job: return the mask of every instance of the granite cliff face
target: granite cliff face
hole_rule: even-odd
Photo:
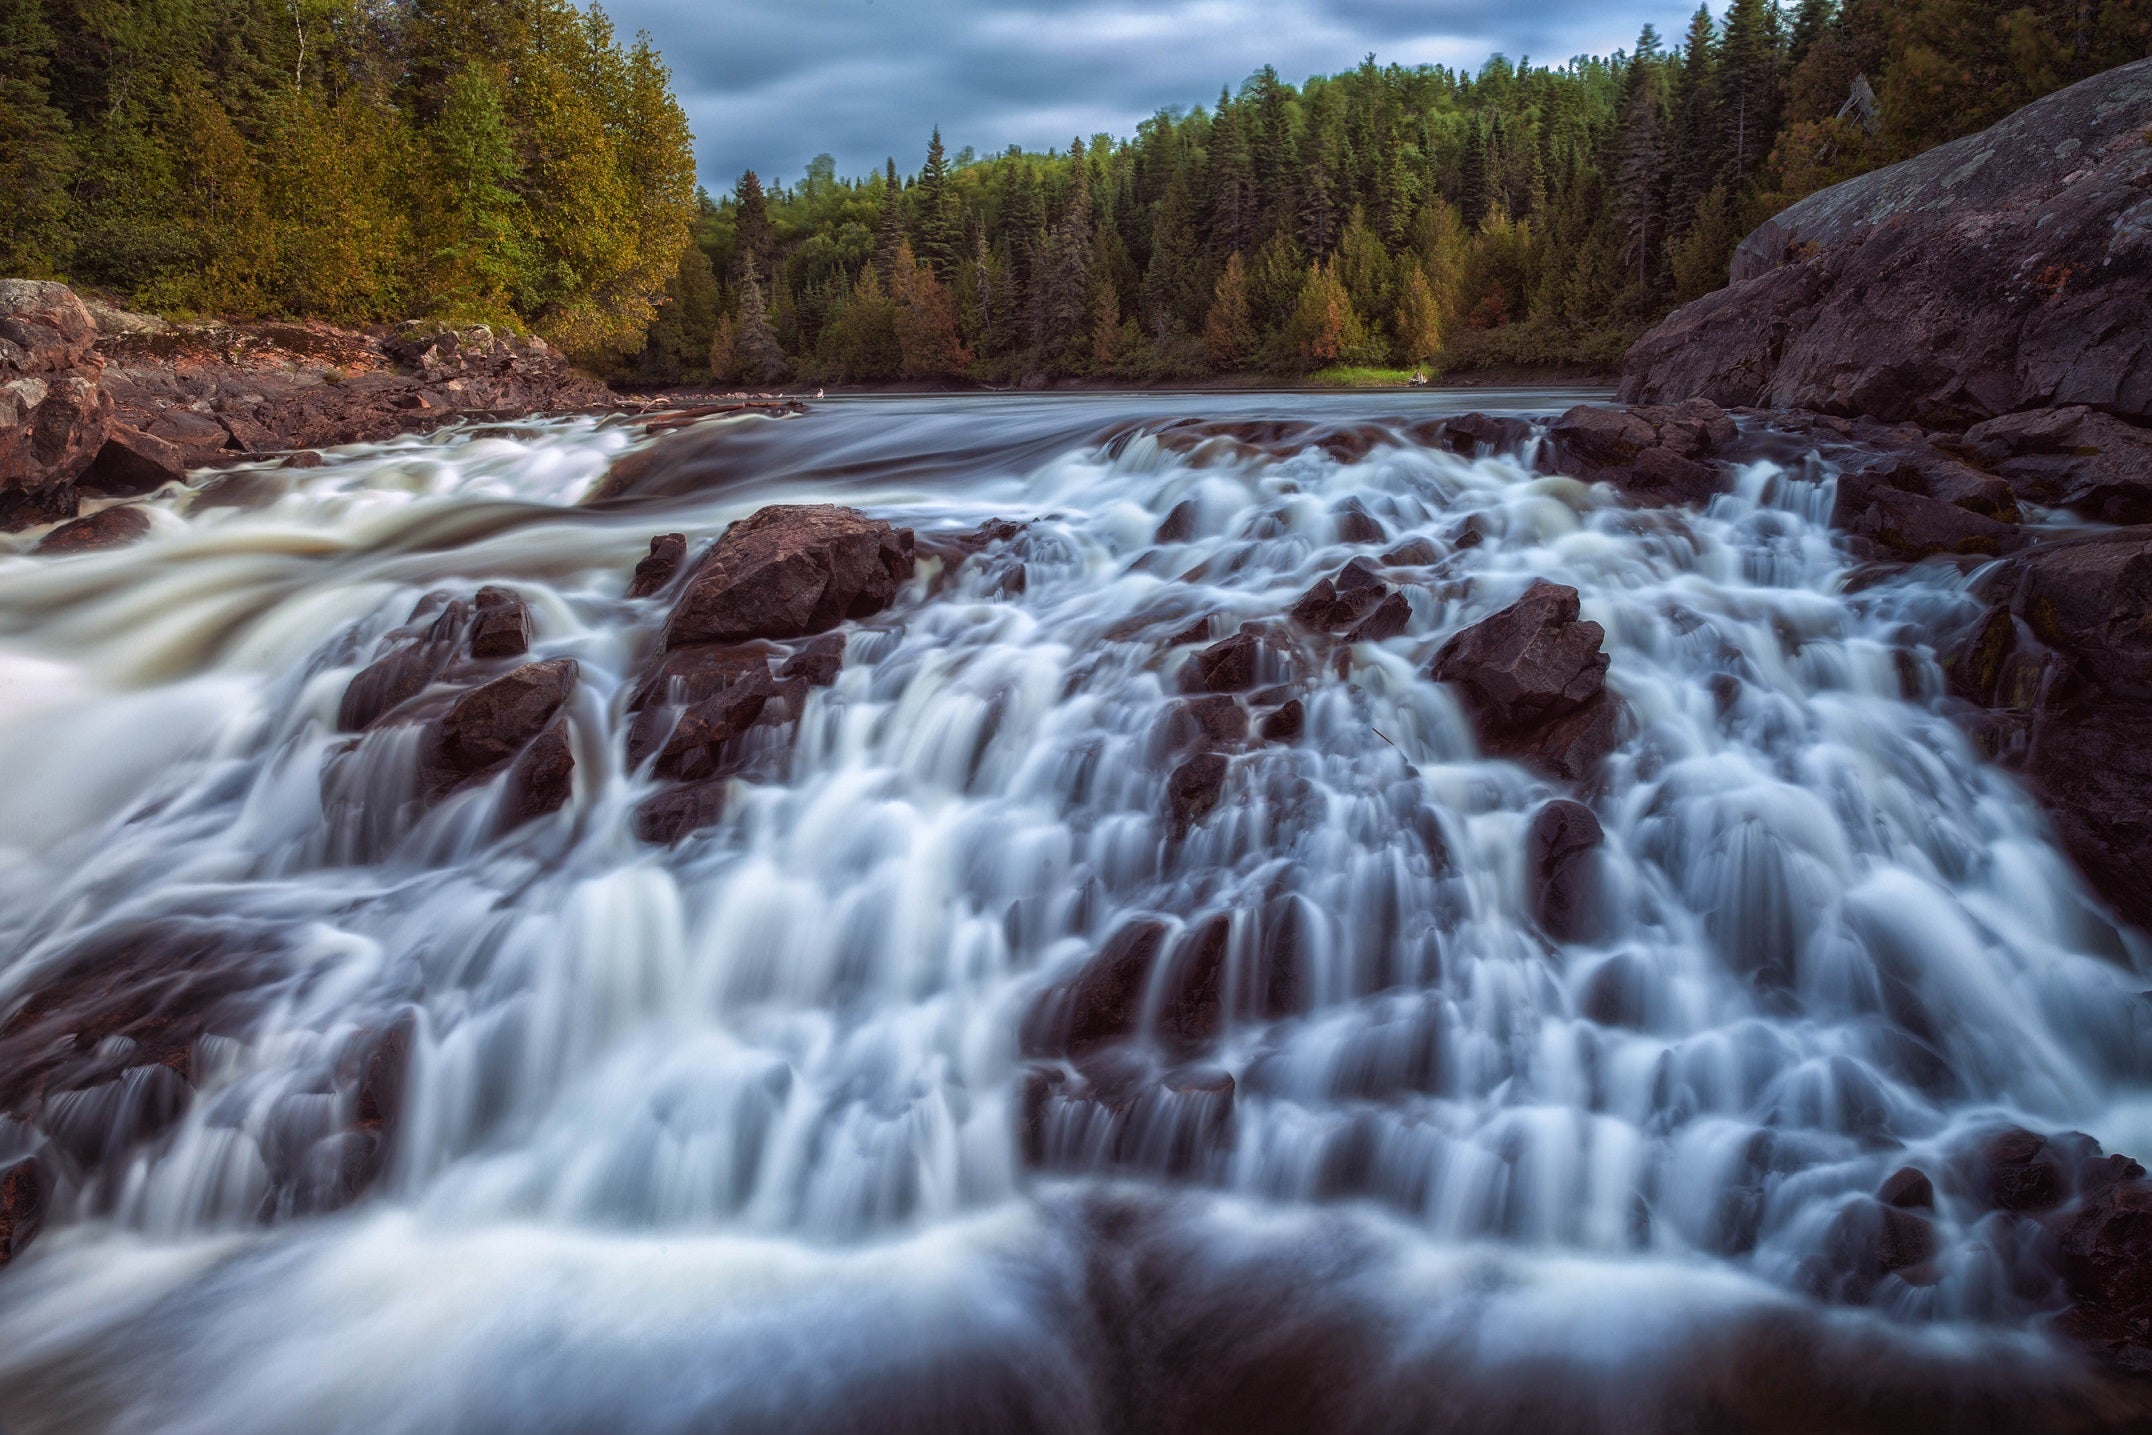
[[[2152,59],[2109,71],[2035,103],[1987,130],[1816,194],[1764,224],[1736,252],[1729,286],[1678,311],[1629,351],[1621,398],[1655,404],[1702,396],[1728,406],[1795,408],[1957,429],[2018,410],[2079,405],[2142,423],[2152,421]]]

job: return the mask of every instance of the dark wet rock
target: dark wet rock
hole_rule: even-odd
[[[1159,1035],[1170,1049],[1186,1054],[1206,1047],[1221,1030],[1225,967],[1231,929],[1230,917],[1217,913],[1183,930],[1174,942],[1163,969]]]
[[[2063,1271],[2069,1293],[2078,1304],[2079,1330],[2093,1335],[2109,1354],[2139,1372],[2152,1373],[2152,1184],[2144,1181],[2139,1167],[2139,1178],[2110,1184],[2067,1219],[2060,1230]]]
[[[147,536],[151,526],[148,515],[137,506],[117,505],[60,525],[42,538],[33,551],[43,556],[62,556],[127,546]]]
[[[463,636],[470,622],[471,605],[435,592],[422,599],[404,625],[384,636],[387,651],[352,678],[340,703],[338,729],[348,732],[365,730],[430,686],[462,653]]]
[[[1589,808],[1575,801],[1559,800],[1547,804],[1535,814],[1527,833],[1525,866],[1531,909],[1542,930],[1557,941],[1584,941],[1596,929],[1599,903],[1597,854],[1605,839],[1601,824]]]
[[[1926,1173],[1915,1167],[1902,1167],[1886,1179],[1876,1193],[1876,1199],[1886,1207],[1909,1210],[1933,1210],[1935,1205],[1935,1196],[1932,1182]]]
[[[693,780],[717,774],[723,755],[721,748],[754,726],[777,689],[765,660],[744,664],[725,685],[685,706],[675,716],[669,708],[652,706],[638,713],[629,733],[628,752],[630,766],[638,766],[654,752],[659,775]]]
[[[1533,436],[1533,427],[1529,421],[1520,418],[1470,412],[1454,417],[1415,424],[1406,432],[1415,442],[1468,458],[1494,453],[1512,453],[1520,451]]]
[[[1515,758],[1565,780],[1578,780],[1612,749],[1616,718],[1603,682],[1609,658],[1599,649],[1605,633],[1598,623],[1579,621],[1579,598],[1575,589],[1536,579],[1517,602],[1452,636],[1437,653],[1429,673],[1435,680],[1456,684],[1486,750]]]
[[[2123,525],[2152,523],[2152,430],[2082,405],[2007,414],[1971,427],[1963,437],[1966,450],[1994,472],[2017,499],[2049,508],[2068,509],[2094,521]]]
[[[733,525],[691,576],[665,627],[667,648],[708,643],[735,643],[752,638],[786,639],[823,633],[843,622],[871,616],[887,608],[914,571],[912,532],[834,505],[770,506]]]
[[[660,592],[671,584],[685,559],[687,544],[685,534],[671,533],[654,536],[650,541],[650,551],[636,566],[625,596],[631,599],[640,599]]]
[[[1185,700],[1175,705],[1168,717],[1168,746],[1173,750],[1210,749],[1237,743],[1246,738],[1248,731],[1248,715],[1237,699],[1228,695],[1214,695]]]
[[[576,683],[580,668],[574,659],[562,658],[528,663],[459,697],[437,726],[427,773],[428,786],[440,795],[503,766],[552,726]]]
[[[1167,924],[1151,918],[1123,924],[1070,980],[1044,992],[1025,1019],[1021,1043],[1025,1056],[1083,1056],[1102,1046],[1136,1035],[1152,970],[1164,946]]]
[[[1259,733],[1264,741],[1285,744],[1297,743],[1303,734],[1305,727],[1305,709],[1301,700],[1296,698],[1286,702],[1265,716],[1260,724]]]
[[[1938,1233],[1929,1217],[1862,1197],[1843,1209],[1832,1225],[1821,1261],[1811,1265],[1805,1273],[1812,1288],[1823,1297],[1858,1302],[1867,1300],[1883,1277],[1895,1274],[1910,1284],[1931,1285],[1940,1275],[1927,1266],[1939,1249]]]
[[[1556,471],[1595,478],[1607,471],[1629,463],[1645,450],[1658,444],[1658,433],[1647,421],[1624,409],[1595,405],[1577,405],[1560,416],[1548,427],[1547,438]]]
[[[530,743],[515,760],[510,769],[508,788],[499,823],[504,831],[562,809],[572,796],[574,760],[566,723],[556,722]]]
[[[1976,1144],[1964,1163],[1964,1177],[1975,1197],[1991,1208],[2016,1213],[2037,1213],[2054,1209],[2070,1195],[2070,1180],[2064,1153],[2043,1135],[2013,1126],[1991,1134]]]
[[[252,1024],[254,991],[271,977],[264,953],[238,925],[172,921],[113,929],[38,971],[0,1027],[0,1113],[43,1132],[69,1163],[86,1170],[102,1167],[168,1128],[190,1105],[197,1043],[205,1034],[243,1036]]]
[[[820,636],[801,646],[780,665],[777,675],[780,680],[802,682],[811,687],[826,687],[834,683],[842,668],[847,641],[842,632]]]
[[[2021,531],[2012,524],[1998,521],[1949,502],[1897,488],[1881,474],[1865,471],[1840,476],[1833,522],[1852,538],[1865,540],[1898,557],[1914,559],[1946,554],[1996,556],[2023,545]]]
[[[1393,592],[1388,594],[1346,637],[1347,643],[1378,642],[1403,634],[1410,625],[1412,611],[1409,603],[1402,593]]]
[[[2143,706],[2152,699],[2152,527],[2136,527],[2042,543],[2019,553],[1988,575],[1981,591],[1993,605],[1947,658],[1955,690],[1989,707],[1976,717],[1991,751],[2020,771],[2054,823],[2063,846],[2103,896],[2129,921],[2152,926],[2152,746],[2143,742]]]
[[[1547,438],[1554,471],[1591,480],[1612,482],[1634,501],[1648,505],[1703,505],[1727,486],[1722,470],[1702,460],[1731,447],[1739,436],[1733,419],[1709,400],[1692,399],[1677,405],[1644,406],[1628,409],[1583,405],[1568,410],[1550,426]]]
[[[1337,575],[1320,580],[1296,601],[1291,613],[1295,620],[1310,628],[1329,633],[1343,632],[1363,622],[1383,601],[1390,591],[1380,576],[1375,564],[1365,557],[1357,557],[1346,564]]]
[[[730,779],[721,777],[670,788],[645,799],[635,810],[634,827],[637,837],[648,844],[668,846],[676,844],[690,833],[716,824],[724,814]]]
[[[1258,679],[1260,641],[1254,634],[1243,632],[1227,638],[1197,653],[1182,671],[1181,684],[1184,691],[1195,693],[1228,693],[1244,691],[1255,686]]]
[[[1642,1028],[1645,1023],[1649,977],[1640,958],[1633,953],[1623,952],[1615,955],[1592,971],[1579,996],[1579,1009],[1586,1018],[1602,1026],[1618,1028]]]
[[[1198,753],[1176,767],[1168,779],[1166,810],[1169,828],[1176,837],[1183,835],[1209,815],[1219,802],[1229,767],[1227,757],[1214,752]]]
[[[78,487],[119,496],[134,496],[151,493],[168,483],[184,481],[186,472],[185,456],[177,446],[126,424],[114,423],[93,459],[76,480]]]
[[[1154,543],[1184,543],[1194,538],[1199,530],[1200,511],[1193,499],[1179,502],[1159,524],[1154,534]]]
[[[2100,74],[2026,107],[1983,132],[1817,193],[1775,216],[1744,241],[1736,255],[1729,286],[1676,312],[1629,351],[1621,397],[1631,402],[1701,395],[1726,405],[1813,409],[1954,428],[2024,409],[2082,406],[2141,421],[2152,419],[2152,230],[2142,218],[2152,155],[2142,136],[2152,121],[2152,61]]]
[[[511,590],[489,586],[479,589],[473,600],[473,612],[469,635],[469,653],[475,659],[496,659],[520,656],[529,650],[532,628],[530,609],[525,600]]]
[[[325,462],[323,455],[315,450],[302,450],[288,455],[276,467],[292,470],[307,470],[321,468]]]
[[[1337,539],[1340,543],[1363,544],[1374,544],[1386,541],[1387,534],[1380,522],[1373,518],[1357,500],[1348,500],[1332,511]]]
[[[46,1163],[35,1156],[25,1156],[0,1169],[0,1268],[4,1268],[34,1239],[42,1225],[54,1184],[52,1172]]]
[[[1433,565],[1441,560],[1441,550],[1433,541],[1423,537],[1413,537],[1382,554],[1382,563],[1395,567],[1420,567]]]

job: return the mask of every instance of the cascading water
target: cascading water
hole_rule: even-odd
[[[2056,1300],[2021,1229],[1940,1189],[1926,1260],[1850,1289],[1833,1263],[1851,1209],[1901,1166],[1945,1173],[1970,1133],[2010,1121],[2152,1150],[2144,948],[2089,899],[2028,802],[1949,723],[1929,634],[1977,611],[1958,573],[1920,569],[1861,588],[1828,530],[1829,464],[1755,462],[1705,511],[1647,510],[1513,454],[1462,458],[1389,435],[1360,457],[1160,442],[1172,418],[1398,413],[1386,398],[917,400],[833,405],[800,419],[729,419],[713,467],[577,508],[635,430],[579,421],[349,450],[319,469],[245,471],[160,505],[142,546],[68,560],[0,559],[0,922],[7,1006],[89,953],[158,933],[195,999],[244,1012],[187,1052],[188,1097],[149,1063],[0,1138],[0,1164],[63,1137],[73,1157],[36,1245],[0,1277],[0,1425],[8,1431],[1288,1430],[2122,1428],[2132,1418],[2039,1325]],[[626,764],[626,707],[666,607],[620,597],[650,534],[677,528],[699,544],[767,502],[839,501],[918,530],[925,561],[891,610],[850,628],[842,670],[787,730],[760,729],[720,822],[668,849],[637,840],[631,815],[653,781]],[[535,658],[573,657],[574,796],[564,810],[496,836],[502,783],[414,803],[415,729],[336,730],[349,680],[425,594],[509,585],[532,605]],[[1590,929],[1557,943],[1532,916],[1526,831],[1559,785],[1481,755],[1456,693],[1426,676],[1441,640],[1515,599],[1535,577],[1572,585],[1605,633],[1623,740],[1584,795],[1604,828]],[[1129,936],[1221,950],[1218,1030],[1186,1051],[1152,1039],[1072,1062],[1043,1040],[1062,983]],[[1177,834],[1166,815],[1185,631],[1279,633],[1260,681],[1304,706],[1297,740],[1232,742],[1216,807]],[[1311,648],[1283,617],[1316,580],[1383,552],[1411,619],[1390,639]],[[341,1210],[355,1054],[387,1031],[409,1049],[398,1119],[368,1194]],[[969,559],[933,542],[993,518],[1025,525]]]

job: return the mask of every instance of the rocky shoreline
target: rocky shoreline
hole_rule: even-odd
[[[614,393],[537,337],[498,333],[488,327],[409,324],[366,334],[319,323],[174,324],[80,297],[62,283],[0,279],[0,531],[67,523],[44,539],[38,551],[63,554],[126,542],[146,531],[140,515],[109,507],[71,525],[85,502],[143,497],[200,469],[266,461],[311,467],[322,448],[379,441],[459,422],[510,421],[574,414],[651,414],[657,426],[726,411],[796,411],[788,401],[729,403],[706,393],[640,398]]]

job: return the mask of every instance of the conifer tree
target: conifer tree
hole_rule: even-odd
[[[759,276],[770,274],[769,263],[772,251],[773,233],[765,194],[758,175],[752,168],[743,172],[736,185],[734,200],[734,218],[738,263],[743,271]]]
[[[752,383],[773,384],[783,376],[786,365],[784,355],[769,321],[760,285],[751,273],[743,273],[740,283],[736,324],[735,347],[742,376]]]
[[[892,289],[897,271],[898,250],[908,241],[903,211],[904,197],[893,156],[886,161],[886,171],[877,226],[875,264],[880,273],[885,291]]]
[[[932,132],[926,162],[917,187],[916,204],[918,237],[917,254],[944,284],[954,280],[960,251],[961,224],[951,187],[945,149],[938,126]]]
[[[973,358],[961,343],[956,306],[952,295],[923,260],[916,259],[908,243],[900,245],[896,265],[899,281],[893,297],[895,305],[894,324],[899,354],[899,372],[906,379],[950,377],[961,374]]]
[[[1206,359],[1214,370],[1228,372],[1239,369],[1253,351],[1257,341],[1249,301],[1246,271],[1240,255],[1236,252],[1231,255],[1216,284],[1203,330],[1203,346]]]

